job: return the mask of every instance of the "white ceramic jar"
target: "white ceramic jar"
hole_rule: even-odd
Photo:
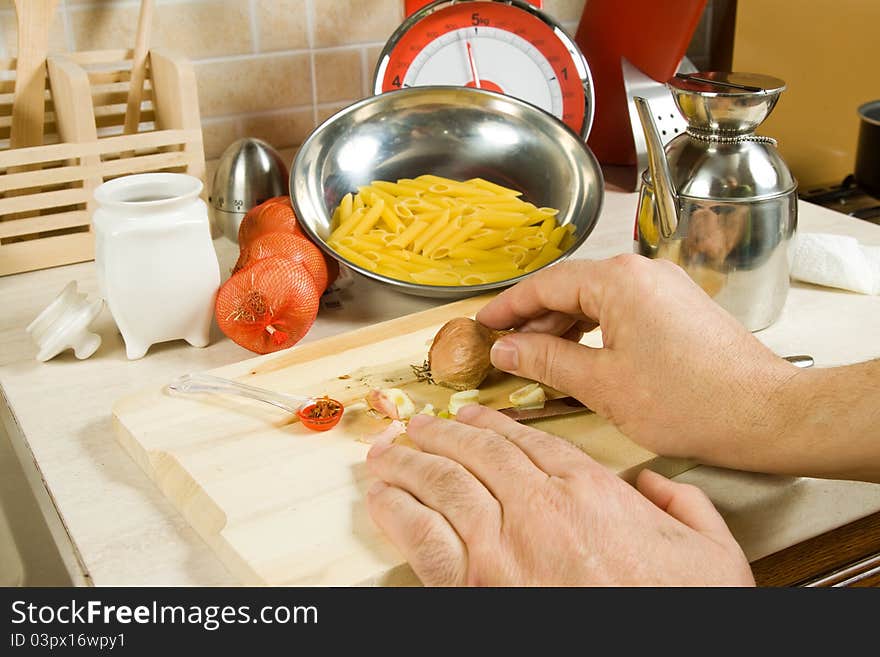
[[[100,290],[124,339],[128,359],[142,358],[152,344],[183,338],[193,346],[203,347],[208,345],[215,297],[220,281],[219,266],[212,242],[207,206],[199,197],[202,187],[201,180],[188,175],[172,173],[148,173],[121,177],[102,184],[95,191],[97,206],[93,219],[96,236],[96,252],[95,259]]]

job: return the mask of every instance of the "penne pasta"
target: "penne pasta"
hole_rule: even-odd
[[[500,231],[495,231],[492,233],[482,237],[475,237],[463,245],[476,249],[491,249],[503,245],[505,242],[504,232]]]
[[[328,241],[338,240],[352,232],[363,216],[363,209],[361,208],[355,211],[331,233]]]
[[[425,245],[444,229],[448,223],[450,218],[450,212],[447,210],[440,213],[431,223],[430,227],[418,236],[413,242],[413,252],[417,253],[421,253]]]
[[[525,272],[531,272],[551,262],[561,255],[562,255],[562,251],[558,248],[553,246],[548,242],[537,256],[524,267]]]
[[[411,278],[415,281],[422,284],[447,286],[460,284],[460,275],[450,269],[434,269],[430,270],[425,270],[421,272],[414,272],[410,274]]]
[[[369,208],[364,214],[363,218],[356,225],[352,232],[356,235],[362,235],[375,226],[379,219],[382,211],[384,208],[384,200],[378,199],[377,203]]]
[[[461,218],[457,218],[453,220],[430,240],[423,246],[422,254],[429,257],[432,257],[432,252],[442,244],[451,238],[453,234],[461,228]]]
[[[332,216],[328,246],[353,265],[398,280],[438,286],[473,285],[515,279],[552,262],[574,243],[573,226],[559,226],[554,208],[538,207],[520,198],[521,193],[480,178],[460,181],[426,173],[415,178],[400,178],[396,182],[375,180],[342,197]]]
[[[397,235],[395,239],[389,242],[389,246],[395,246],[403,248],[407,247],[415,238],[429,226],[428,222],[420,220],[416,220],[405,229],[401,234]]]
[[[554,247],[558,247],[561,242],[562,238],[567,234],[567,229],[563,226],[558,226],[560,227],[554,228],[550,235],[547,239],[547,245]]]
[[[504,187],[481,178],[475,178],[466,182],[473,183],[476,187],[494,192],[497,195],[517,197],[523,195],[519,191]]]
[[[364,256],[358,252],[337,242],[328,242],[328,245],[350,262],[354,264],[362,267],[371,271],[375,271],[377,267],[375,262]]]
[[[340,223],[344,222],[351,214],[353,210],[353,201],[351,193],[344,195],[338,207],[339,213],[339,219]]]
[[[482,227],[482,223],[476,220],[472,220],[465,224],[447,240],[434,250],[430,257],[437,259],[449,256],[452,249],[458,246],[468,239],[471,235]]]
[[[385,203],[380,213],[381,218],[384,223],[393,233],[402,232],[405,227],[403,223],[389,204]]]
[[[522,226],[529,220],[529,216],[522,213],[512,212],[505,212],[484,209],[476,210],[471,216],[476,219],[479,219],[486,227],[495,228],[509,228]]]

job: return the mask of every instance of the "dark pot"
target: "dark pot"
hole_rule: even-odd
[[[854,175],[857,182],[863,189],[876,197],[880,197],[880,100],[873,100],[858,107],[858,113],[860,117],[860,126]]]

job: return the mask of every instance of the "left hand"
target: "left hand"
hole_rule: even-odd
[[[367,502],[372,518],[402,553],[425,585],[754,585],[754,581],[744,555],[708,498],[698,488],[673,482],[646,469],[637,477],[638,491],[565,440],[517,423],[494,410],[475,405],[461,409],[455,422],[418,414],[410,421],[407,433],[420,450],[400,445],[374,445],[368,456],[369,469],[381,479],[369,492]]]

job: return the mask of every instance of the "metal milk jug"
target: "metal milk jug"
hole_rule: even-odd
[[[755,130],[771,112],[786,84],[782,80],[764,75],[744,73],[704,72],[678,75],[668,83],[678,108],[689,124],[686,130],[663,147],[659,130],[663,130],[663,116],[654,117],[646,99],[635,99],[647,144],[649,169],[643,173],[635,230],[636,252],[649,257],[669,259],[681,266],[714,299],[753,332],[767,327],[779,317],[790,287],[788,249],[797,227],[797,184],[771,138],[753,134]]]

